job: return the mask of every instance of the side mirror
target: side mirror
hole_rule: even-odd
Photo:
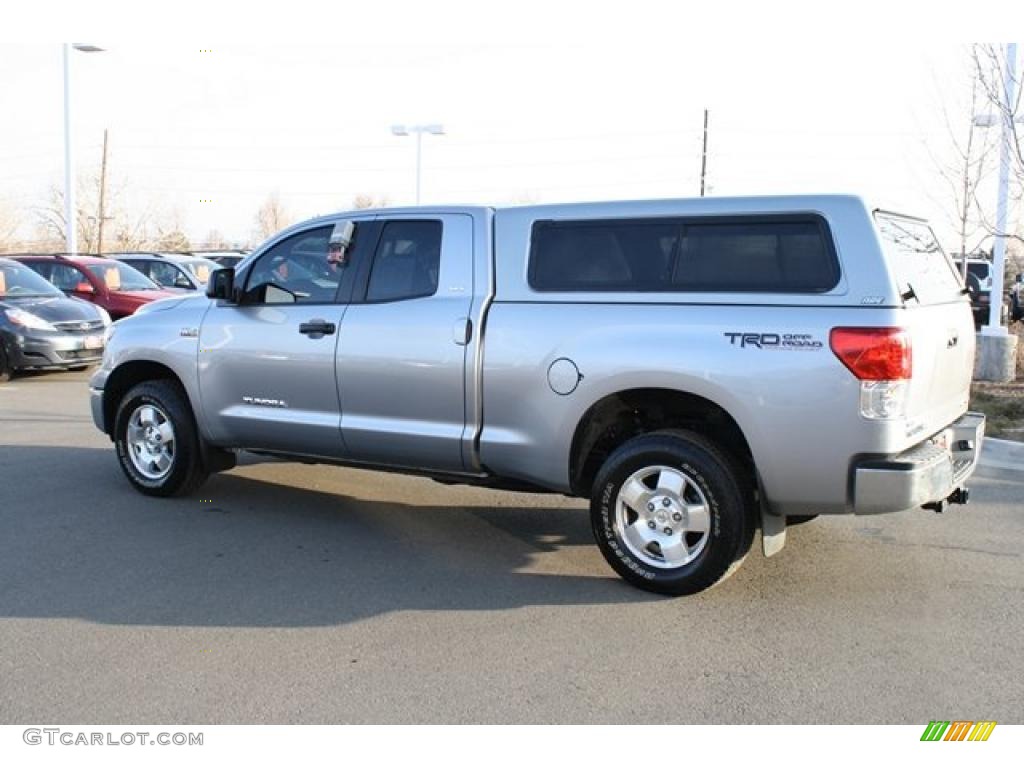
[[[206,295],[212,299],[218,299],[232,301],[234,298],[234,269],[230,267],[214,270],[207,285]]]
[[[85,281],[77,283],[73,291],[75,293],[90,294],[94,294],[95,290],[91,284]]]

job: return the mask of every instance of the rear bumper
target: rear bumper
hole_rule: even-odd
[[[873,514],[902,511],[945,500],[970,477],[976,467],[980,454],[986,419],[983,414],[969,412],[934,437],[895,457],[865,460],[854,467],[854,512],[858,514]]]

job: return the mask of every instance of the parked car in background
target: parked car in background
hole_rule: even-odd
[[[185,268],[198,282],[204,291],[206,286],[209,281],[212,272],[224,266],[217,262],[203,256],[199,256],[186,254],[161,254],[166,258]]]
[[[28,266],[66,294],[88,301],[105,309],[114,320],[131,315],[141,306],[159,299],[180,296],[176,292],[165,290],[130,265],[110,259],[84,256],[42,255],[26,255],[12,257]]]
[[[1014,282],[1010,289],[1010,316],[1013,321],[1024,321],[1024,275],[1017,274]]]
[[[987,258],[967,257],[967,270],[965,282],[971,300],[972,310],[976,326],[979,327],[987,322],[991,300],[992,278],[992,264]],[[963,274],[964,257],[957,257],[955,261],[958,271]]]
[[[0,382],[8,380],[14,371],[30,369],[83,369],[101,360],[104,343],[104,332],[112,318],[103,308],[78,299],[68,297],[25,264],[0,257]]]
[[[109,258],[125,263],[136,269],[163,288],[171,290],[196,291],[204,290],[210,275],[214,270],[220,268],[219,264],[208,259],[181,254],[150,252],[133,252],[127,253],[109,254]]]
[[[219,267],[234,267],[239,263],[248,255],[247,251],[237,250],[239,251],[192,251],[193,255],[205,258],[213,261],[217,263]]]

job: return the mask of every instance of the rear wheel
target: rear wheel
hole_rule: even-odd
[[[673,595],[691,594],[707,589],[732,574],[749,551],[755,531],[749,490],[736,463],[708,440],[694,432],[674,431],[657,432],[631,439],[610,455],[596,478],[591,503],[591,522],[600,550],[615,571],[632,584],[648,591]]]
[[[206,480],[208,473],[203,466],[199,440],[191,410],[184,392],[177,383],[167,380],[143,382],[131,389],[121,401],[115,419],[115,444],[121,467],[132,484],[144,494],[156,496],[185,495],[194,490]]]

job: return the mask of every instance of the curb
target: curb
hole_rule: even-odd
[[[1024,443],[1019,442],[985,437],[982,443],[982,448],[979,465],[1009,470],[1024,472]]]

